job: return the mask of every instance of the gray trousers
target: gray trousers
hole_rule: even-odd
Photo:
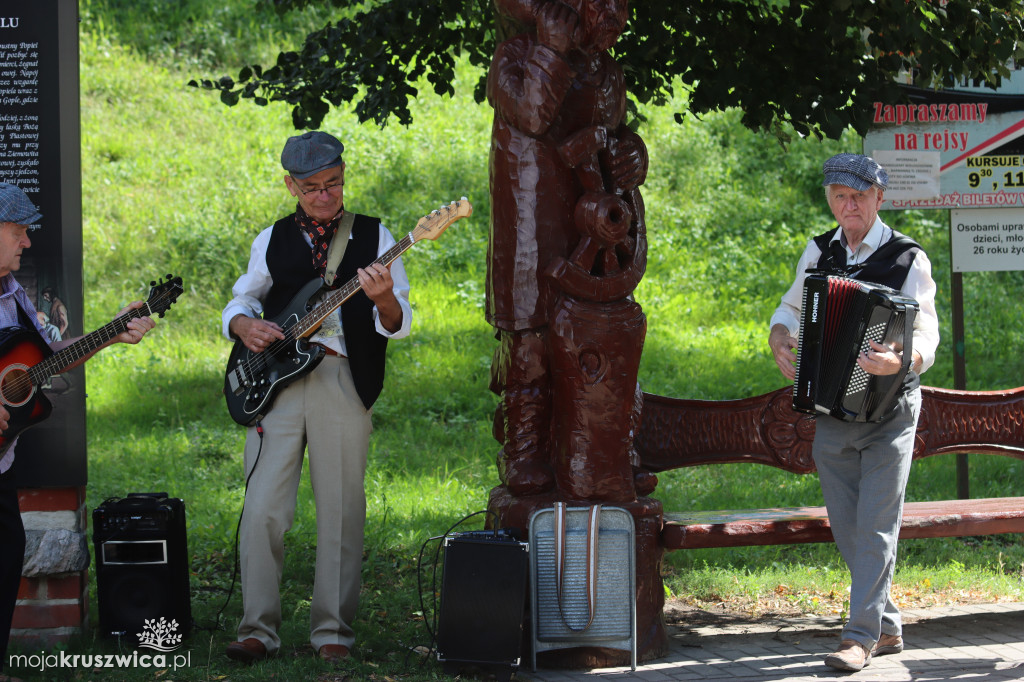
[[[280,647],[281,604],[279,588],[284,564],[284,534],[292,526],[304,453],[308,446],[309,474],[316,507],[317,542],[314,585],[311,602],[311,642],[316,650],[326,644],[340,644],[351,648],[354,642],[352,623],[358,606],[366,504],[363,486],[372,416],[356,393],[347,359],[328,355],[314,371],[282,390],[262,424],[264,435],[259,460],[260,440],[255,427],[249,427],[245,449],[246,477],[252,472],[245,498],[240,534],[243,616],[238,628],[238,639],[258,638],[271,653]]]
[[[816,432],[812,450],[834,538],[841,554],[851,573],[849,618],[841,638],[855,640],[871,649],[881,634],[902,635],[901,613],[890,597],[905,490],[911,466],[914,441],[921,403],[920,388],[901,397],[894,413],[881,423],[849,423],[827,416],[816,417]]]

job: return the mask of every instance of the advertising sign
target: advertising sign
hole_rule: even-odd
[[[1012,71],[997,92],[987,87],[966,85],[954,89],[933,90],[903,86],[910,99],[907,103],[875,102],[872,128],[864,138],[864,153],[878,160],[890,173],[891,187],[886,193],[883,209],[1024,207],[1024,71]]]

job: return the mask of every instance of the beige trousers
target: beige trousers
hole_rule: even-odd
[[[317,534],[315,574],[311,606],[311,642],[316,650],[327,643],[354,646],[353,622],[358,604],[366,502],[363,486],[372,414],[364,407],[355,390],[347,359],[328,355],[313,372],[283,389],[262,423],[262,442],[255,426],[248,429],[245,451],[245,468],[248,481],[240,532],[243,616],[238,629],[238,639],[258,638],[271,653],[280,648],[281,603],[279,590],[284,560],[284,534],[292,526],[304,452],[308,448],[309,471],[316,508]]]

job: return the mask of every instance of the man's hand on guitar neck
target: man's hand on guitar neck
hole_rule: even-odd
[[[393,291],[394,283],[389,268],[379,263],[373,263],[364,268],[357,269],[357,275],[360,286],[364,292],[373,302],[377,309],[381,325],[390,332],[396,332],[402,325],[402,310]]]
[[[101,349],[117,343],[135,344],[139,343],[145,334],[155,327],[155,322],[150,316],[139,316],[131,319],[125,324],[125,330],[102,345],[94,347],[76,361],[64,367],[61,371],[67,371],[80,365],[93,356]],[[50,348],[56,352],[75,344],[87,337],[80,336],[50,343]],[[143,301],[136,301],[129,304],[119,312],[115,319],[119,318],[130,311],[142,308],[147,304]]]
[[[150,316],[139,316],[128,321],[126,325],[126,330],[114,338],[113,342],[118,343],[135,344],[139,343],[144,335],[155,327],[155,322]],[[147,303],[141,300],[130,303],[118,313],[117,317],[121,317],[130,311],[143,308]]]
[[[236,337],[251,351],[256,353],[263,352],[272,343],[276,340],[283,340],[285,336],[280,326],[273,322],[240,314],[233,317],[229,324],[229,331]]]

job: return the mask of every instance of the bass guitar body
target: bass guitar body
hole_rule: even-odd
[[[9,425],[0,438],[0,456],[4,455],[21,432],[47,418],[52,410],[52,404],[38,388],[30,375],[30,370],[53,353],[37,331],[18,327],[8,327],[0,331],[0,401],[10,414]]]
[[[315,307],[323,282],[318,278],[307,283],[292,300],[281,314],[271,320],[284,330],[286,339],[274,343],[261,353],[252,353],[240,340],[235,343],[228,360],[224,389],[229,414],[238,424],[250,426],[261,420],[269,410],[273,401],[282,389],[314,369],[327,353],[323,347],[308,343],[307,338],[291,338],[290,331],[297,327],[297,323]]]

